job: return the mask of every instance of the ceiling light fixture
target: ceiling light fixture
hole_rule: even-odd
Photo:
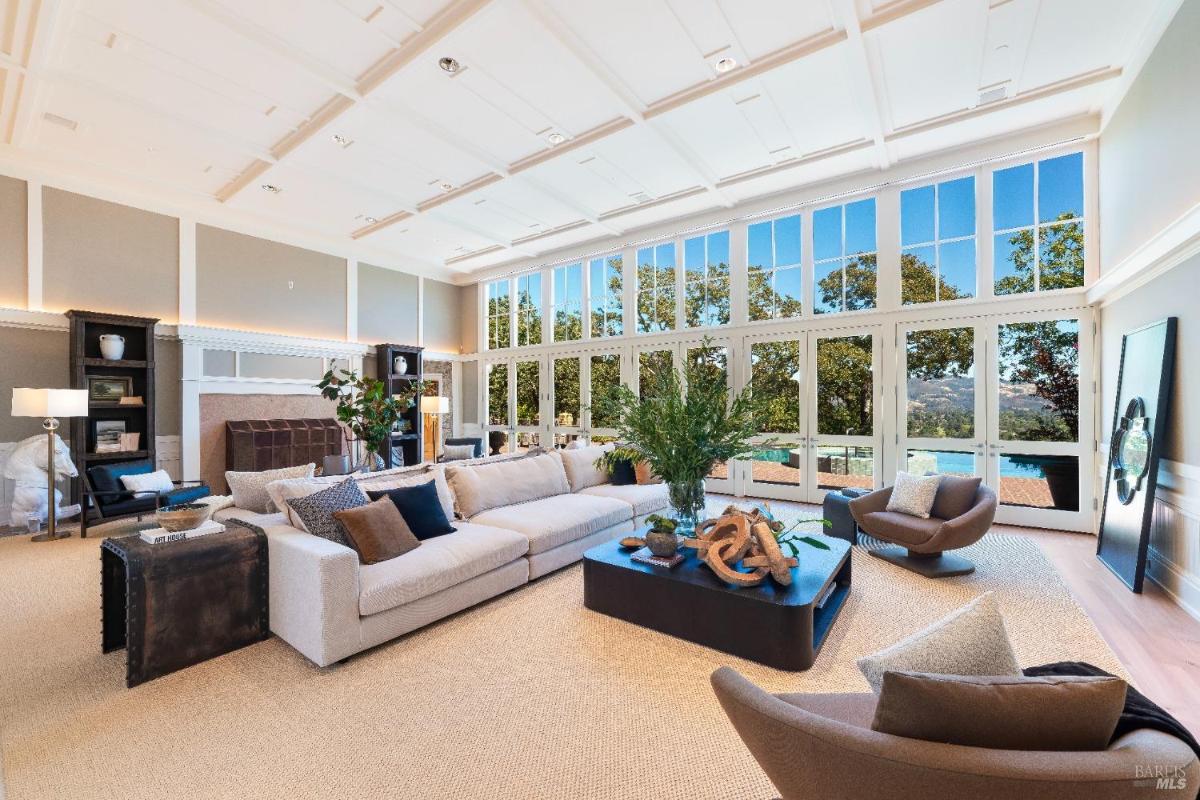
[[[281,190],[279,186],[272,184],[262,184],[261,187],[263,190],[273,194],[278,194]]]
[[[343,147],[348,147],[354,141],[340,134],[333,134],[331,138],[333,142]]]
[[[551,145],[557,146],[565,142],[567,138],[562,133],[554,132],[549,134],[548,139]]]
[[[738,66],[736,59],[729,57],[724,57],[715,62],[714,67],[717,72],[722,74],[730,72]]]
[[[378,219],[372,216],[365,216],[364,221],[368,224],[373,225],[378,223]]]
[[[440,187],[445,191],[450,191],[455,187],[449,182],[441,182]]]
[[[438,66],[447,73],[452,75],[458,73],[461,69],[460,63],[455,59],[451,57],[441,57],[438,62]]]

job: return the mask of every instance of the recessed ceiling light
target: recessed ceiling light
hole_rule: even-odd
[[[441,69],[447,73],[453,75],[460,71],[461,67],[460,63],[455,59],[451,57],[443,57],[439,59],[438,64]]]
[[[566,138],[563,134],[557,132],[553,132],[547,137],[550,144],[556,146],[565,142]]]
[[[281,191],[280,187],[273,184],[262,184],[261,188],[265,191],[273,194],[277,194]]]
[[[715,62],[714,67],[718,73],[726,73],[731,71],[739,65],[735,58],[728,57],[724,57]]]
[[[343,147],[348,147],[354,141],[340,134],[333,134],[331,138],[333,142]]]
[[[365,222],[372,225],[377,223],[378,219],[372,216],[367,216],[363,218]]]
[[[455,187],[449,182],[441,182],[439,187],[446,191],[450,191]]]

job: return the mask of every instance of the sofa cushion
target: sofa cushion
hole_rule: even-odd
[[[528,539],[530,555],[538,554],[632,519],[633,514],[631,505],[616,499],[582,494],[563,494],[537,500],[490,509],[472,518],[472,522],[518,531]]]
[[[557,452],[562,460],[565,472],[572,492],[577,492],[590,487],[609,483],[609,476],[606,471],[595,466],[595,461],[601,457],[603,453],[613,448],[612,444],[561,450]]]
[[[368,490],[368,496],[373,500],[388,498],[402,516],[408,527],[418,539],[424,540],[455,532],[439,502],[433,479],[429,479],[423,483],[382,490]]]
[[[512,461],[466,466],[447,466],[446,472],[455,497],[456,510],[459,516],[470,519],[487,510],[570,492],[569,486],[561,458],[556,452]]]
[[[974,505],[976,496],[982,479],[978,477],[963,477],[951,475],[940,475],[940,481],[931,512],[931,516],[946,520],[954,519],[968,512]]]
[[[914,546],[923,544],[931,539],[945,522],[940,519],[916,517],[898,512],[883,511],[867,513],[863,519],[863,528],[872,534],[897,544]]]
[[[282,509],[277,508],[267,491],[267,485],[275,480],[302,478],[313,478],[316,464],[310,463],[305,465],[258,471],[226,471],[224,475],[235,505],[246,510],[266,514]]]
[[[949,675],[1020,676],[1021,672],[1012,647],[994,593],[988,592],[925,628],[874,654],[858,659],[857,664],[875,693],[880,691],[885,673],[891,671],[910,671]]]
[[[528,548],[528,539],[513,531],[466,522],[456,523],[457,532],[422,542],[420,547],[388,561],[359,567],[359,609],[362,616],[379,613],[423,598],[505,565],[525,555]]]
[[[368,565],[389,560],[417,548],[421,543],[409,528],[396,506],[386,496],[364,506],[335,512],[334,516],[342,525],[351,546],[358,553],[361,564]]]
[[[639,517],[662,510],[669,505],[668,490],[664,483],[642,485],[634,484],[623,485],[605,484],[582,489],[579,494],[617,499],[632,506],[634,515]]]
[[[892,735],[972,747],[1034,751],[1106,751],[1126,702],[1126,682],[1116,677],[1071,676],[972,676],[934,675],[912,672],[889,672],[885,674],[871,729]]]

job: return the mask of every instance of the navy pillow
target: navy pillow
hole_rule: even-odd
[[[442,506],[433,479],[423,484],[386,490],[368,491],[368,496],[374,501],[386,496],[392,501],[411,530],[418,540],[425,540],[456,531],[447,518]]]

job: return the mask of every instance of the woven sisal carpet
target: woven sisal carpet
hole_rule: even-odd
[[[768,798],[772,788],[723,716],[707,682],[712,669],[728,663],[771,691],[866,691],[853,659],[886,646],[991,588],[998,593],[1022,664],[1079,658],[1119,672],[1120,666],[1034,542],[995,533],[965,553],[980,566],[973,576],[930,582],[855,550],[853,593],[812,671],[786,674],[589,612],[582,607],[582,569],[578,565],[327,670],[318,670],[278,639],[268,641],[130,690],[123,688],[124,653],[99,653],[99,540],[92,539],[33,545],[24,537],[0,540],[0,737],[8,800],[107,798],[321,798]]]

